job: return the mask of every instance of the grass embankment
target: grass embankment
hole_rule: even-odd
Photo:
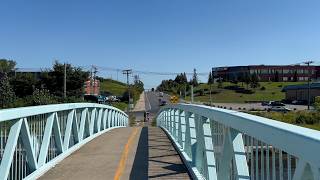
[[[227,89],[228,86],[236,86],[242,87],[242,83],[235,84],[228,82],[222,83],[222,87],[218,87],[218,83],[212,84],[212,98],[213,102],[222,103],[244,103],[247,101],[262,101],[281,100],[285,98],[285,93],[281,91],[284,86],[298,84],[303,84],[303,82],[259,82],[260,86],[257,88],[247,88],[255,93],[247,94],[234,91],[236,90]],[[201,84],[194,89],[195,95],[194,100],[200,102],[209,102],[210,100],[209,90],[210,88],[208,84]],[[243,84],[243,88],[246,88],[246,84]],[[190,96],[188,96],[186,100],[190,100]],[[203,92],[202,95],[198,92]]]
[[[103,80],[100,85],[100,90],[103,92],[108,92],[112,94],[113,95],[118,96],[122,96],[123,94],[127,89],[127,85],[121,82],[109,79],[105,79],[107,80]],[[112,104],[111,105],[122,110],[124,110],[128,107],[127,103],[123,102],[112,102]]]

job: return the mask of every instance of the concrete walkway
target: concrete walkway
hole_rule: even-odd
[[[145,93],[143,91],[140,95],[139,99],[136,104],[133,110],[131,111],[136,112],[145,111],[146,109],[145,101],[146,101],[145,97]]]
[[[119,179],[124,180],[128,179],[135,180],[160,179],[190,179],[187,170],[171,142],[161,128],[153,127],[136,127],[134,128],[121,128],[112,130],[100,136],[88,143],[65,159],[55,167],[50,170],[40,178],[45,180],[49,179],[66,180],[83,180],[118,179],[114,177],[120,177]],[[132,140],[132,144],[128,146],[128,142],[131,142],[128,138]],[[129,150],[126,156],[122,155]],[[121,170],[120,176],[116,176],[119,174],[119,170]],[[125,168],[121,168],[123,164]]]
[[[47,180],[91,180],[112,179],[114,178],[123,150],[129,138],[132,134],[134,128],[119,128],[110,131],[98,137],[85,145],[65,159],[60,163],[43,175],[40,179]],[[129,179],[131,169],[135,155],[137,144],[138,135],[132,145],[132,151],[129,152],[124,173],[123,174],[121,179]]]

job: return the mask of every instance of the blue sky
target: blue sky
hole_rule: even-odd
[[[58,59],[62,62],[66,61],[77,66],[86,66],[95,65],[104,67],[123,68],[130,68],[138,70],[168,72],[192,72],[194,67],[200,72],[208,72],[212,66],[260,64],[292,64],[309,59],[317,61],[320,59],[320,0],[299,1],[293,0],[153,0],[56,0],[31,0],[27,1],[9,0],[0,0],[0,58],[15,59],[19,67],[30,68],[50,67],[54,59]],[[161,79],[170,77],[162,76],[140,75],[147,88],[157,85]],[[116,73],[103,70],[100,75],[116,78]],[[123,80],[124,76],[119,74],[119,79]],[[201,78],[203,82],[207,78]]]

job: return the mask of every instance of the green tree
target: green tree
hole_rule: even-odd
[[[64,78],[64,64],[62,64],[57,61],[56,61],[53,66],[53,70],[48,70],[42,73],[41,74],[40,78],[41,84],[42,87],[49,90],[53,95],[61,97],[63,96]],[[83,86],[85,81],[87,80],[89,76],[89,72],[85,71],[78,67],[72,67],[71,64],[66,64],[66,72],[67,78],[66,82],[67,90],[67,96],[69,97],[73,96],[78,97],[82,96],[83,92]]]
[[[1,108],[5,108],[10,107],[11,103],[13,103],[14,99],[15,99],[15,95],[13,91],[11,85],[10,87],[9,79],[7,75],[7,73],[0,73],[0,106]]]
[[[37,89],[33,92],[32,97],[33,105],[43,105],[57,103],[57,101],[56,101],[54,96],[50,94],[49,90],[45,89]]]
[[[208,84],[213,84],[213,77],[211,71],[209,73],[208,80]]]
[[[279,74],[277,70],[274,75],[274,82],[279,82]]]
[[[195,87],[199,85],[198,80],[198,76],[195,68],[193,71],[193,76],[190,82],[190,84],[194,86]]]
[[[249,85],[251,81],[251,79],[249,73],[245,73],[244,76],[243,80],[246,85],[246,89],[249,89]]]
[[[293,77],[293,81],[296,82],[298,81],[298,78],[297,71],[295,71]]]
[[[10,78],[10,83],[13,89],[16,96],[21,98],[33,94],[33,92],[37,86],[38,82],[38,81],[33,74],[29,73],[25,73],[27,74],[17,74],[17,75]]]
[[[250,87],[252,88],[256,88],[260,86],[258,77],[256,73],[254,73],[251,75],[250,82]]]
[[[16,65],[16,62],[12,60],[2,59],[0,59],[0,73],[8,73],[14,70]]]

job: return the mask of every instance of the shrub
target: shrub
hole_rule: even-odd
[[[33,92],[32,99],[33,105],[39,105],[52,104],[57,103],[57,102],[54,96],[50,94],[49,90],[45,89],[40,89],[42,90],[37,89]]]
[[[263,86],[259,89],[263,91],[264,90],[265,90],[267,89]]]

